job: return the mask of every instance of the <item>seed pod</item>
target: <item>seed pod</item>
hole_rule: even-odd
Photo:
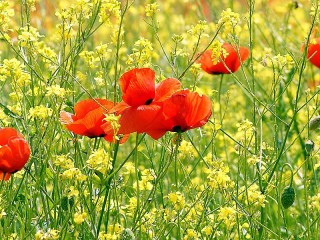
[[[314,148],[314,142],[311,140],[307,140],[305,143],[305,149],[308,156],[310,155]]]
[[[293,187],[289,186],[285,188],[282,193],[281,198],[281,202],[282,206],[286,209],[293,205],[295,198],[295,191]]]
[[[320,125],[320,116],[317,116],[313,118],[309,121],[309,128],[310,130],[314,130],[319,129]]]
[[[127,228],[123,230],[120,237],[121,240],[134,240],[136,239],[134,235],[134,234],[131,229]]]

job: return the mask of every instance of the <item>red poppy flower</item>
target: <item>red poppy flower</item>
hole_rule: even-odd
[[[164,135],[166,131],[179,132],[183,132],[195,128],[203,126],[208,120],[212,113],[211,108],[211,102],[208,97],[203,95],[201,96],[197,93],[186,90],[181,90],[181,91],[174,93],[170,98],[163,102],[162,113],[154,120],[153,125],[145,132],[150,136],[155,139],[157,139]]]
[[[169,78],[155,85],[155,72],[148,68],[140,68],[142,69],[135,68],[123,74],[120,79],[120,86],[123,94],[122,99],[123,100],[110,111],[122,115],[119,121],[120,127],[119,132],[126,134],[134,132],[142,133],[149,127],[161,110],[160,103],[170,97],[175,92],[181,88],[181,84],[177,79]],[[102,126],[107,131],[108,131],[108,127]]]
[[[313,42],[308,44],[307,57],[310,62],[317,67],[320,68],[320,38],[316,38],[311,41],[311,42]]]
[[[103,123],[103,119],[106,118],[104,114],[108,112],[114,105],[113,103],[107,100],[103,99],[87,99],[77,103],[74,107],[75,114],[73,114],[63,111],[60,112],[60,119],[61,123],[65,125],[69,131],[79,135],[86,136],[91,138],[100,137],[104,137],[107,139],[109,139],[106,134],[101,127]]]
[[[213,64],[212,57],[212,50],[208,50],[203,53],[200,58],[198,62],[201,64],[201,68],[206,72],[210,74],[216,75],[219,74],[228,74],[236,72],[239,68],[241,64],[241,62],[244,62],[249,56],[250,50],[244,47],[239,47],[239,56],[238,53],[237,47],[230,45],[232,44],[225,43],[221,46],[226,50],[227,55],[225,58],[223,53],[222,52],[220,56],[220,60],[217,64]]]
[[[30,148],[27,142],[20,133],[18,133],[15,129],[7,127],[8,128],[1,128],[0,131],[0,179],[8,180],[10,177],[10,175],[22,169],[28,160],[30,156]]]

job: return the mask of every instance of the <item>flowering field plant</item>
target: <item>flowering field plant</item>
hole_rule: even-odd
[[[320,239],[320,193],[319,189],[320,159],[320,112],[319,108],[320,62],[320,29],[319,1],[239,0],[230,1],[186,0],[146,1],[138,0],[0,0],[0,239],[34,239],[39,240],[62,239],[260,239]]]

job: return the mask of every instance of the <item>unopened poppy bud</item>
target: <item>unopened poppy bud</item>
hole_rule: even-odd
[[[309,155],[310,155],[314,148],[314,142],[311,140],[307,140],[305,143],[305,150],[308,156]]]
[[[281,196],[281,202],[282,206],[286,209],[293,205],[295,198],[295,191],[293,187],[289,186],[285,188]]]
[[[312,130],[318,129],[320,126],[320,116],[317,116],[313,118],[309,121],[309,129]]]

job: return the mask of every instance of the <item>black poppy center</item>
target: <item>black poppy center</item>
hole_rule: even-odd
[[[181,126],[177,125],[172,128],[172,132],[182,132],[182,130]]]
[[[150,105],[152,103],[153,99],[151,98],[152,99],[148,99],[145,103],[145,105]]]

